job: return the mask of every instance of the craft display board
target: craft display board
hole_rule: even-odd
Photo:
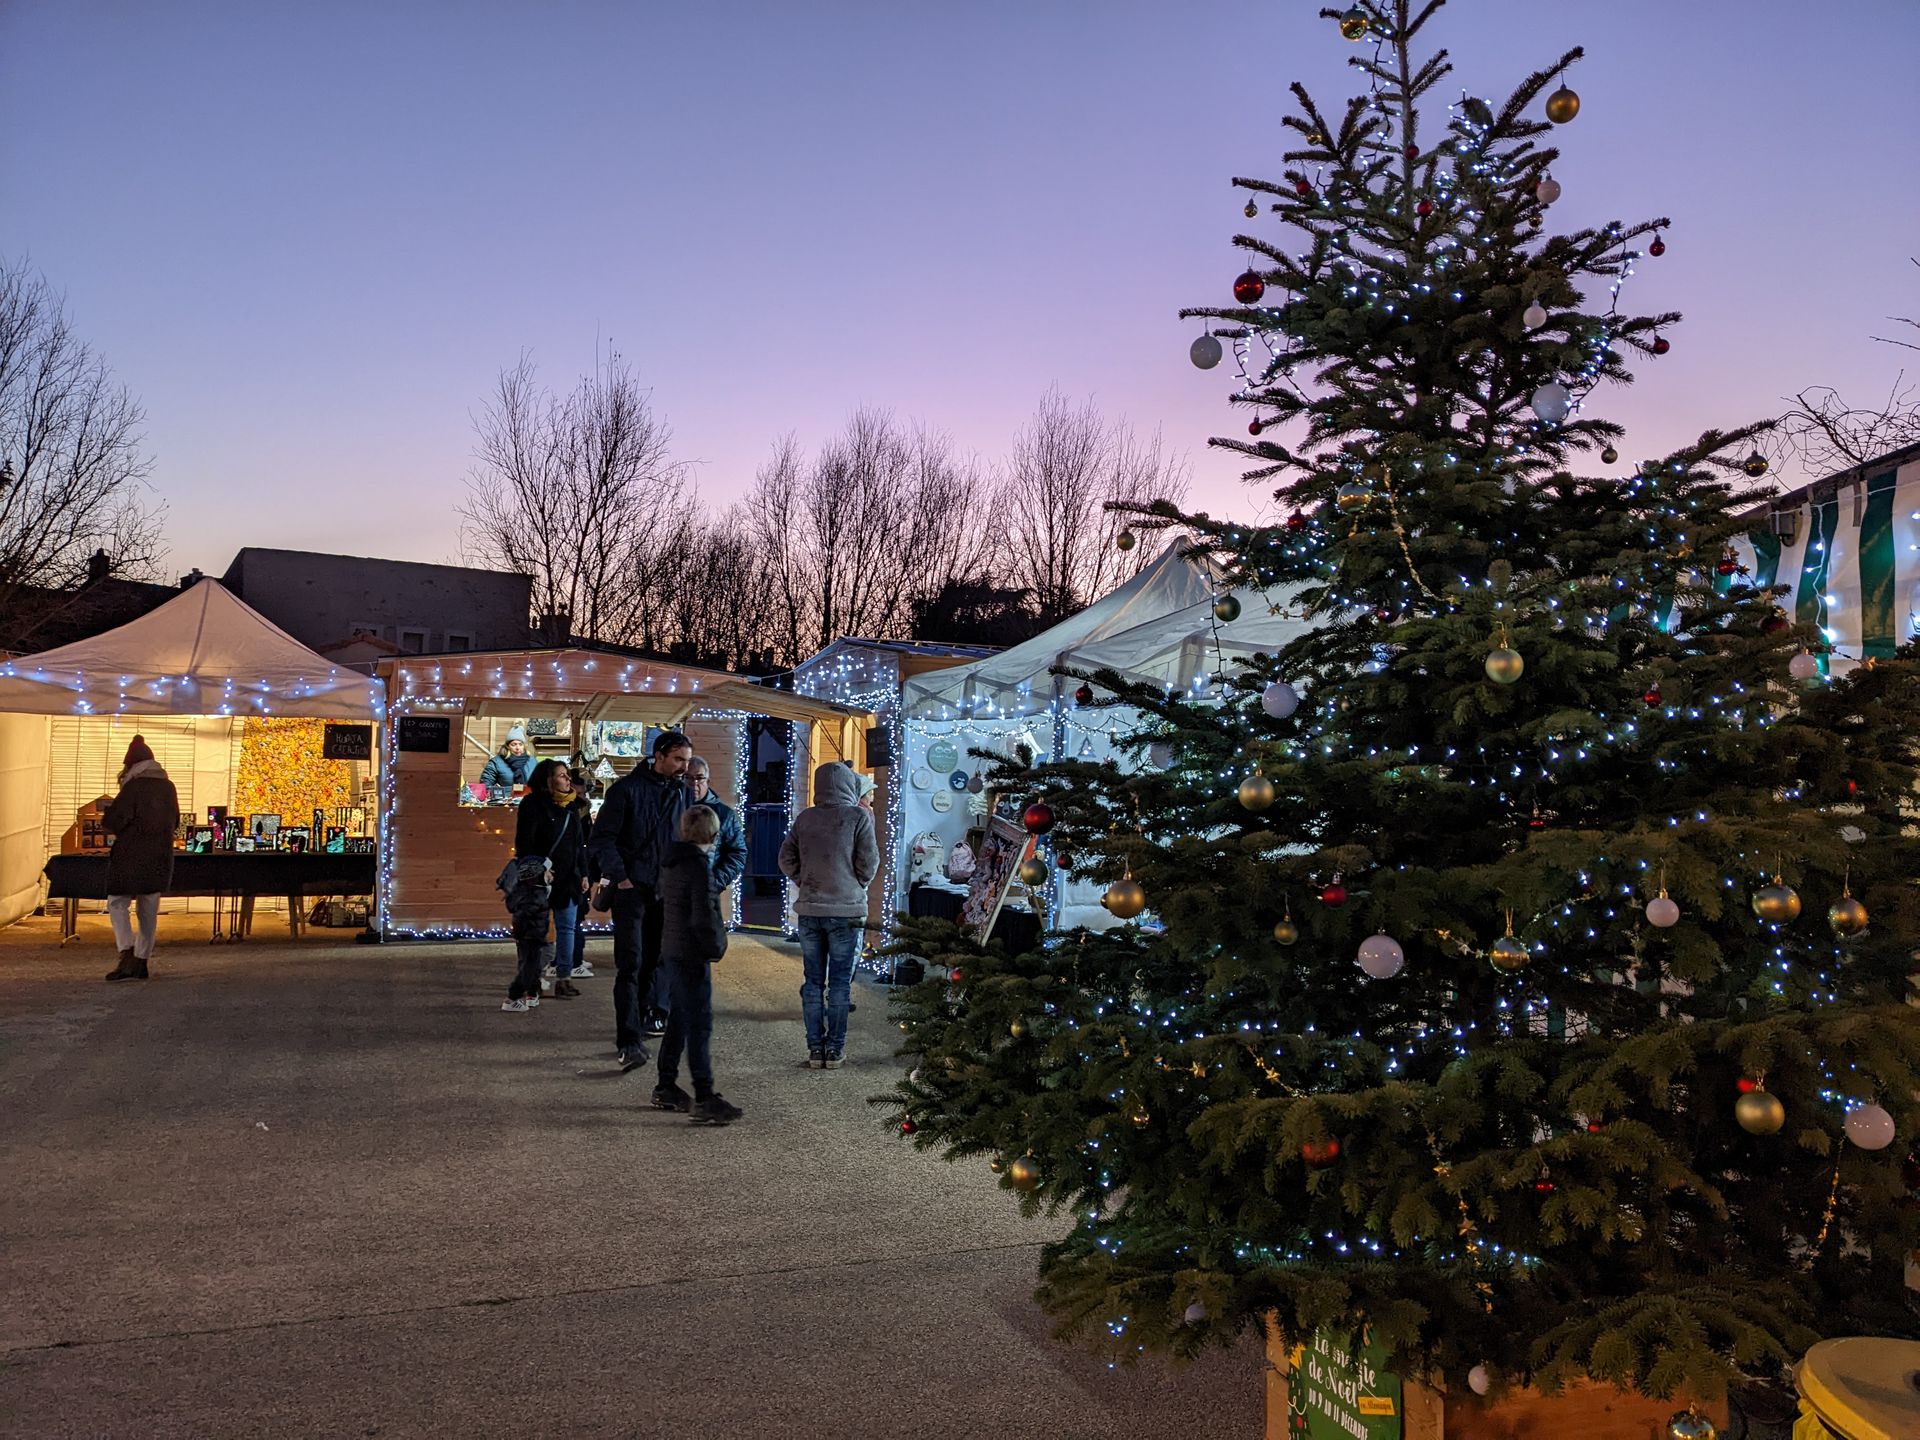
[[[989,817],[986,834],[976,854],[976,863],[967,898],[962,908],[960,924],[977,942],[984,943],[991,933],[1015,880],[1018,864],[1034,850],[1034,841],[1020,825],[995,813]]]

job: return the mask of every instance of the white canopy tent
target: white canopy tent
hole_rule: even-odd
[[[90,729],[96,723],[124,730],[141,716],[153,720],[151,741],[182,782],[203,763],[226,769],[227,744],[185,732],[175,736],[166,717],[219,717],[233,727],[249,716],[375,722],[383,712],[384,690],[378,681],[319,656],[253,610],[211,578],[126,625],[66,646],[0,664],[0,926],[29,913],[39,903],[53,786],[50,739],[56,727]],[[125,743],[114,736],[95,736],[93,746]]]

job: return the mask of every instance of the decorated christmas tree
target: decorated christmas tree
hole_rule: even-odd
[[[1428,36],[1444,0],[1368,0],[1327,15],[1329,44],[1349,43],[1366,92],[1330,112],[1296,84],[1281,178],[1235,180],[1250,220],[1232,306],[1197,308],[1196,365],[1238,364],[1248,473],[1281,500],[1279,524],[1239,526],[1156,506],[1131,524],[1183,529],[1221,576],[1223,635],[1247,606],[1293,607],[1314,624],[1278,654],[1222,664],[1202,695],[1086,673],[1093,703],[1139,719],[1130,763],[1005,767],[1052,862],[1105,881],[1117,929],[1071,932],[1018,956],[916,922],[901,940],[937,964],[899,1003],[909,1075],[888,1102],[913,1141],[992,1164],[1027,1207],[1053,1206],[1075,1223],[1041,1262],[1041,1298],[1064,1322],[1129,1352],[1189,1352],[1269,1321],[1289,1341],[1371,1339],[1403,1370],[1477,1391],[1590,1377],[1649,1394],[1712,1398],[1738,1378],[1776,1375],[1821,1335],[1914,1332],[1903,1269],[1920,1231],[1902,1169],[1920,1122],[1920,1013],[1910,1008],[1920,855],[1912,829],[1920,681],[1910,655],[1843,657],[1752,561],[1763,426],[1716,430],[1656,460],[1621,462],[1622,430],[1597,413],[1609,387],[1667,350],[1677,314],[1629,315],[1623,282],[1664,251],[1662,220],[1555,233],[1557,137],[1579,112],[1568,52],[1498,101],[1443,97],[1449,62]]]

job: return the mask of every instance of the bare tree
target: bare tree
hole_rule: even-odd
[[[532,575],[536,614],[566,618],[574,636],[613,642],[632,640],[647,610],[646,599],[671,561],[667,545],[688,511],[687,466],[670,458],[671,431],[653,412],[649,398],[622,357],[611,351],[604,363],[563,396],[541,387],[529,356],[501,373],[494,395],[475,420],[478,459],[461,512],[463,544],[469,556],[487,564]]]
[[[1798,392],[1774,431],[1774,449],[1799,463],[1812,479],[1860,466],[1882,455],[1920,443],[1920,401],[1915,400],[1915,386],[1904,382],[1904,371],[1896,375],[1885,400],[1877,405],[1853,405],[1831,386],[1816,386]],[[1920,342],[1891,336],[1874,336],[1877,342],[1920,351]],[[1920,331],[1920,320],[1892,315],[1894,322]],[[1920,268],[1920,258],[1910,261]]]
[[[72,590],[101,569],[92,557],[103,553],[105,573],[138,578],[151,574],[161,554],[162,510],[148,504],[144,483],[153,462],[141,453],[143,410],[88,343],[74,335],[62,300],[26,262],[0,262],[0,614],[49,608],[35,591]]]
[[[772,623],[774,649],[788,664],[844,635],[902,639],[911,632],[916,600],[981,567],[989,539],[984,518],[992,513],[991,497],[982,496],[978,466],[957,457],[948,437],[923,426],[903,427],[886,411],[864,408],[851,415],[843,432],[808,461],[791,436],[782,440],[760,472],[743,508],[742,520],[760,555],[758,573]]]
[[[1165,453],[1159,431],[1143,441],[1124,421],[1105,419],[1091,400],[1075,405],[1054,388],[1045,393],[1029,423],[1015,436],[1000,496],[1008,529],[1005,581],[1034,592],[1047,623],[1063,618],[1137,572],[1150,557],[1143,548],[1123,553],[1112,543],[1120,524],[1109,512],[1110,506],[1160,499],[1181,500],[1189,484],[1186,460]]]

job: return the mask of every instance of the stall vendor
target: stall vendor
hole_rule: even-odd
[[[481,784],[492,790],[496,788],[507,791],[528,785],[536,763],[535,757],[528,752],[526,733],[522,725],[514,725],[509,731],[505,742],[497,754],[488,761],[481,774]]]

